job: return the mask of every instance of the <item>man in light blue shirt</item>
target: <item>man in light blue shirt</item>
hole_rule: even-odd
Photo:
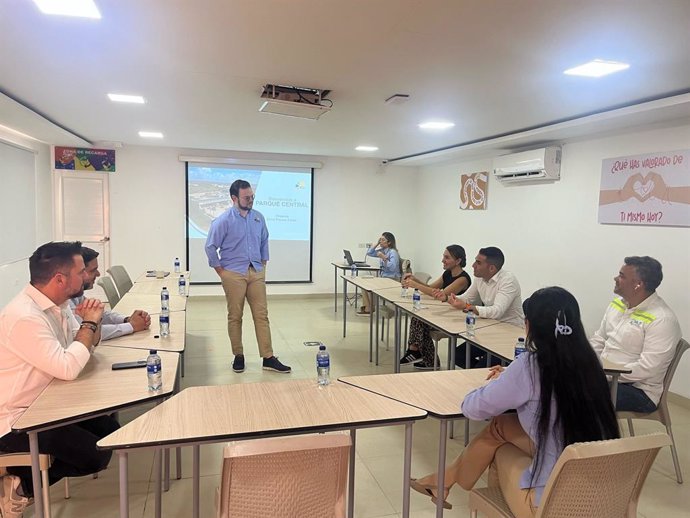
[[[229,190],[234,205],[211,223],[205,247],[210,266],[215,269],[219,276],[226,296],[228,315],[228,332],[234,357],[232,368],[234,372],[240,373],[245,370],[242,337],[242,322],[245,298],[250,305],[260,354],[263,359],[263,369],[288,374],[292,368],[281,363],[273,354],[266,297],[265,274],[265,266],[269,259],[268,240],[268,230],[263,215],[257,211],[253,210],[254,194],[250,184],[244,180],[235,180]]]

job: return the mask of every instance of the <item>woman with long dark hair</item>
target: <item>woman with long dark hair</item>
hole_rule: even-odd
[[[519,518],[534,516],[546,483],[563,448],[571,443],[619,438],[619,430],[605,374],[586,337],[576,299],[561,287],[549,287],[537,291],[523,303],[527,336],[527,350],[504,369],[498,366],[491,369],[489,383],[467,395],[462,404],[462,413],[472,420],[492,419],[488,426],[471,441],[460,456],[445,471],[444,501],[452,485],[456,483],[467,490],[471,489],[488,466],[494,461],[497,471],[498,483],[513,514]],[[435,473],[411,482],[414,489],[435,499],[437,492],[437,478]],[[513,409],[517,410],[515,414],[503,413]],[[509,443],[515,447],[501,448]]]
[[[402,282],[403,286],[407,288],[418,289],[423,293],[443,301],[447,301],[450,295],[460,295],[468,289],[471,283],[471,278],[464,268],[466,264],[466,253],[463,247],[455,243],[446,247],[442,256],[443,273],[439,278],[428,284],[422,282],[411,274],[404,274]],[[400,360],[400,365],[412,365],[421,370],[433,370],[435,363],[435,353],[430,326],[416,318],[412,318],[407,349]]]
[[[379,258],[381,271],[379,276],[398,280],[401,278],[401,266],[400,257],[397,248],[395,237],[391,232],[383,232],[376,245],[368,249],[367,256],[375,257]],[[369,315],[371,311],[371,303],[369,293],[363,289],[362,294],[362,305],[357,315]]]

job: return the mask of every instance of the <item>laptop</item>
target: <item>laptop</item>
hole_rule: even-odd
[[[353,264],[358,267],[369,267],[368,263],[361,261],[354,261],[351,254],[349,250],[343,250],[344,256],[344,258],[349,266],[352,266]]]

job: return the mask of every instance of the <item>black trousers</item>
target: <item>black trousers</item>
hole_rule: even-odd
[[[74,424],[38,433],[39,448],[40,454],[50,454],[53,458],[53,462],[49,470],[49,481],[51,485],[65,477],[75,477],[87,475],[99,472],[107,467],[112,455],[112,451],[100,451],[96,449],[96,444],[99,440],[115,431],[119,428],[119,423],[111,416],[102,416]],[[0,438],[0,452],[29,452],[29,444],[28,433],[10,433]],[[21,480],[25,496],[33,496],[33,486],[30,467],[9,467],[7,473],[18,476]]]
[[[488,353],[482,349],[473,345],[470,346],[470,366],[466,367],[466,351],[467,343],[465,342],[457,346],[455,360],[456,366],[463,368],[483,368],[487,366],[487,359]],[[500,365],[501,361],[496,357],[492,356],[490,364],[491,366]]]

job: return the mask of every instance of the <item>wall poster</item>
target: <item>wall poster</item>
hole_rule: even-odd
[[[690,150],[680,150],[614,158],[602,160],[602,166],[598,221],[604,224],[647,225],[658,226],[690,226]]]
[[[459,205],[462,210],[486,210],[488,194],[488,172],[480,172],[471,174],[461,174],[461,180],[459,198]]]
[[[103,149],[81,148],[54,146],[54,169],[111,172],[115,172],[115,150]]]

